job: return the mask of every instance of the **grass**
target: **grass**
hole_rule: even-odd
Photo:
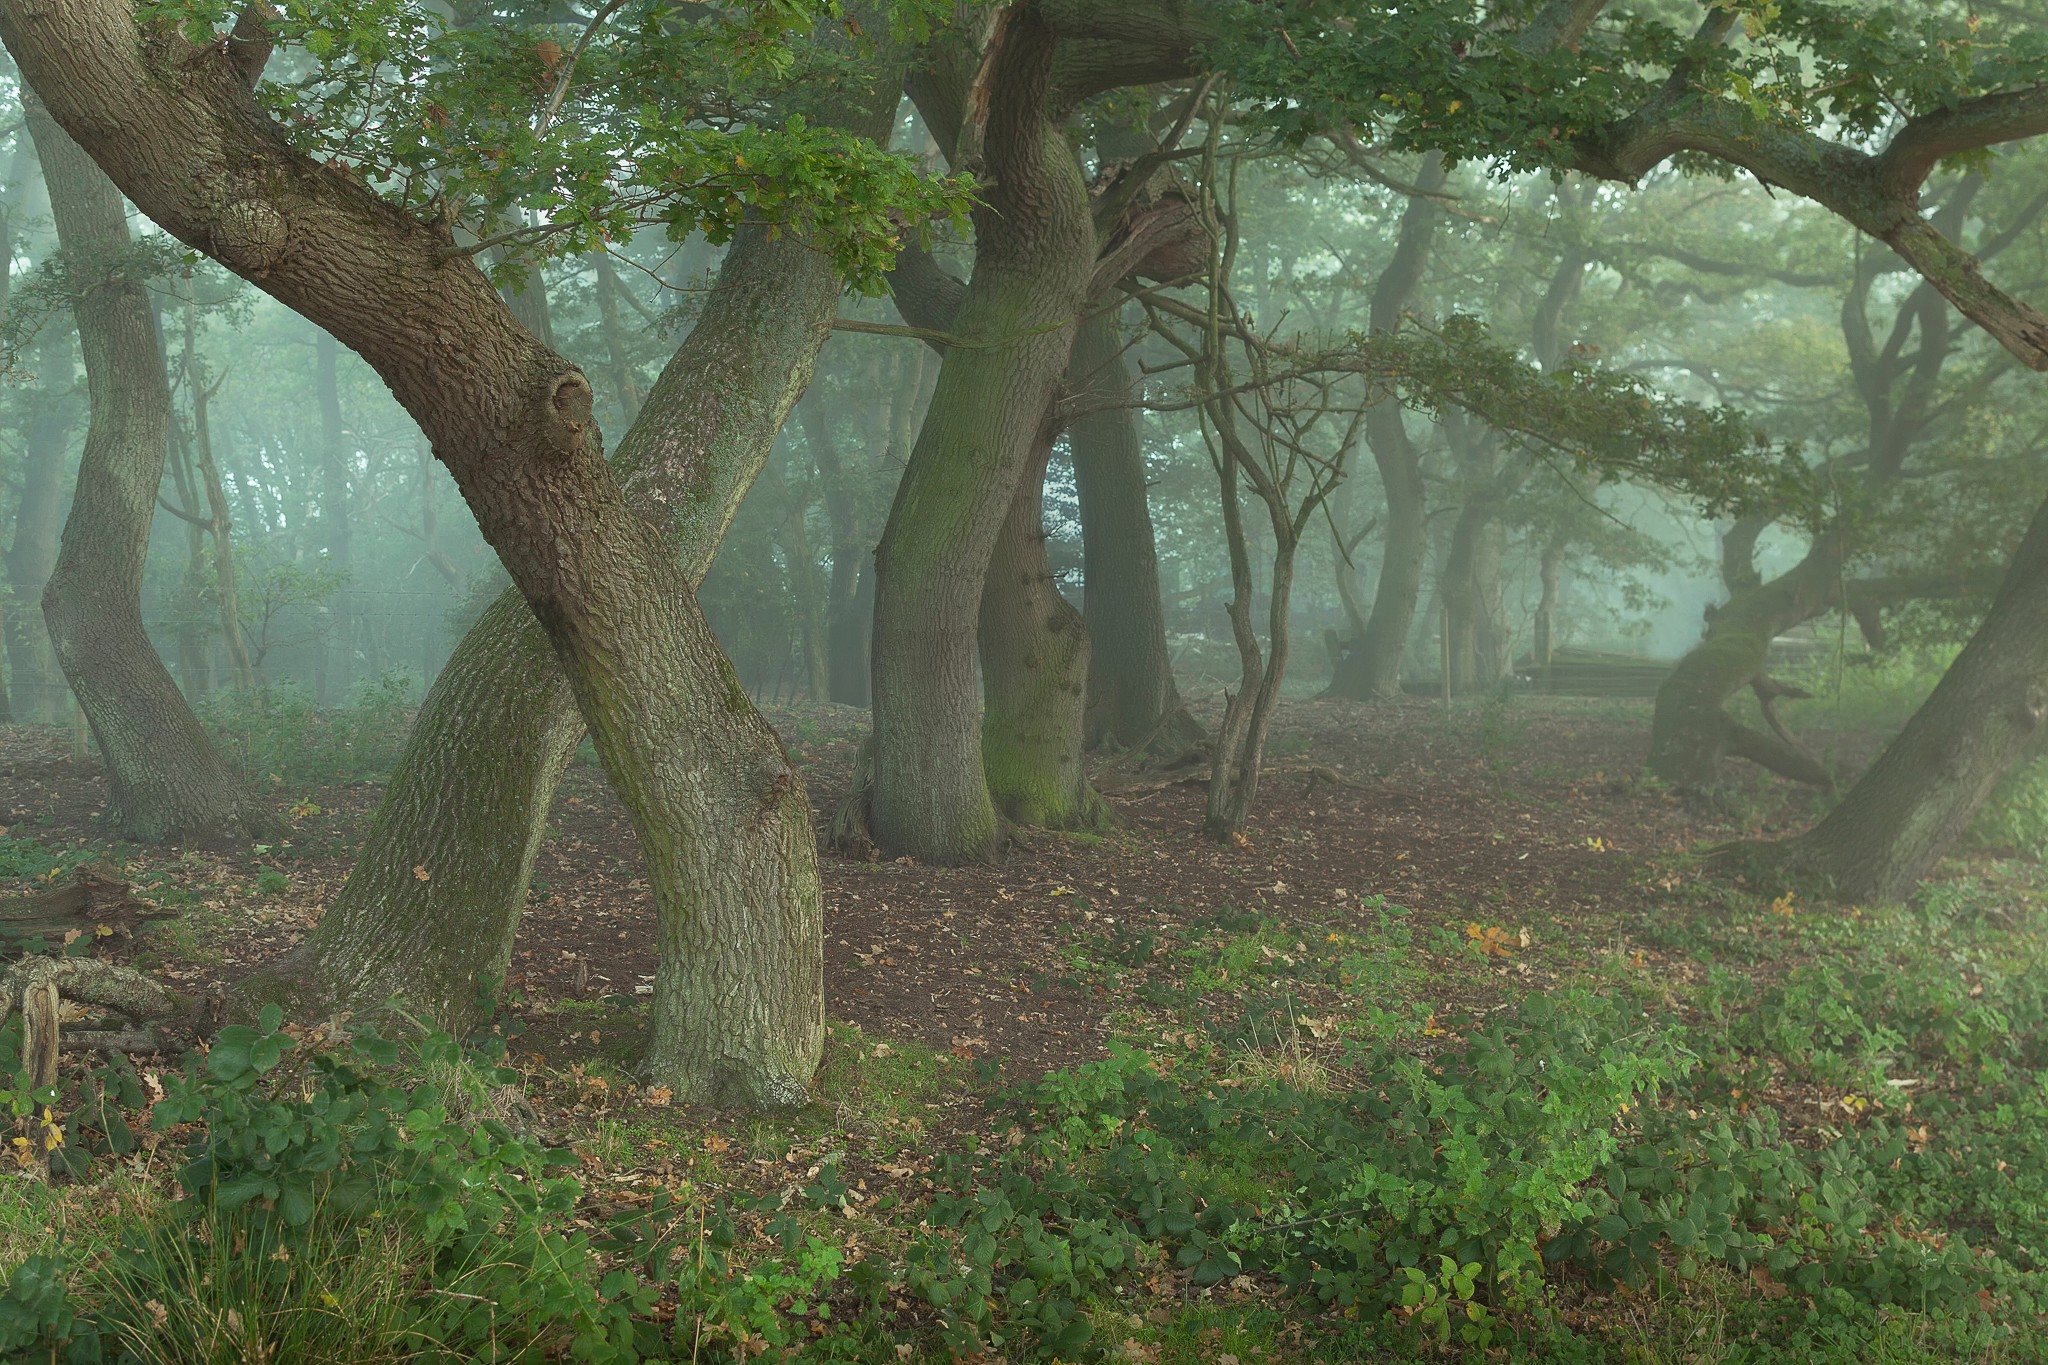
[[[459,1135],[501,1126],[574,1153],[578,1198],[539,1216],[550,1265],[518,1274],[630,1309],[657,1360],[939,1361],[978,1332],[1002,1337],[985,1358],[1221,1363],[1412,1360],[1889,1365],[2048,1361],[2048,926],[2032,861],[1980,861],[1906,905],[1832,909],[1710,878],[1682,854],[1643,865],[1625,913],[1574,924],[1527,903],[1503,921],[1475,901],[1441,924],[1359,891],[1316,921],[1227,904],[1196,920],[1082,914],[1063,943],[1068,978],[1112,993],[1111,1057],[1011,1093],[990,1066],[831,1022],[811,1105],[790,1116],[708,1116],[660,1102],[629,1070],[647,1002],[624,996],[550,1002],[545,1026],[604,1037],[597,1057],[507,1078],[446,1057],[397,1063],[405,1103],[435,1095]],[[489,1272],[468,1244],[435,1242],[396,1195],[376,1227],[336,1215],[312,1240],[335,1251],[272,1262],[248,1227],[177,1217],[172,1172],[188,1130],[66,1183],[0,1182],[0,1272],[64,1243],[72,1300],[149,1359],[368,1362],[564,1355],[571,1347],[526,1323],[447,1317]],[[1505,704],[1458,715],[1482,759],[1519,734]],[[623,1217],[661,1223],[672,1247],[652,1265],[602,1232]],[[1987,815],[2019,839],[2036,829],[2022,783]],[[28,877],[88,852],[10,840]],[[1739,1255],[1699,1249],[1717,1209],[1748,1239]],[[1481,1267],[1468,1294],[1436,1258]]]

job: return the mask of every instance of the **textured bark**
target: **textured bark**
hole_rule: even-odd
[[[1161,753],[1179,753],[1202,741],[1201,727],[1185,712],[1173,675],[1166,638],[1144,456],[1133,375],[1114,310],[1103,310],[1084,319],[1078,331],[1067,386],[1086,408],[1068,427],[1082,528],[1085,617],[1090,649],[1085,737],[1087,744],[1128,748],[1143,744]]]
[[[56,721],[65,711],[64,684],[57,669],[42,622],[40,601],[57,556],[67,450],[74,412],[70,331],[55,318],[46,322],[36,348],[36,387],[25,396],[27,415],[24,424],[22,481],[13,534],[5,558],[9,599],[5,604],[5,648],[10,675],[13,717],[18,721]]]
[[[821,905],[809,809],[800,778],[734,678],[661,531],[634,513],[594,436],[589,381],[520,326],[471,260],[453,255],[445,226],[409,217],[290,149],[254,103],[245,75],[223,51],[191,47],[165,29],[143,36],[122,0],[86,0],[58,9],[0,2],[0,33],[28,80],[141,208],[179,239],[215,257],[364,356],[425,431],[546,634],[647,857],[661,943],[646,1071],[689,1101],[775,1105],[801,1101],[823,1046]],[[472,760],[486,770],[503,754],[480,745]]]
[[[877,588],[873,643],[875,773],[869,828],[882,851],[947,865],[985,859],[996,851],[1000,830],[981,762],[981,707],[975,681],[976,633],[990,550],[1040,438],[1046,411],[1070,357],[1074,323],[1091,292],[1097,243],[1087,190],[1050,101],[1054,38],[1035,5],[1006,9],[986,65],[987,119],[981,150],[992,182],[975,216],[976,264],[952,331],[972,344],[951,346],[877,550]],[[927,122],[938,130],[947,124],[927,110]]]
[[[541,629],[517,590],[507,590],[464,637],[430,689],[348,882],[306,941],[247,985],[251,998],[286,998],[312,1009],[370,1006],[396,993],[454,1024],[469,1019],[480,989],[504,978],[551,801],[563,770],[586,732],[583,716]],[[808,383],[841,288],[829,261],[792,238],[749,229],[731,246],[700,319],[658,379],[612,461],[632,504],[667,528],[670,548],[691,591],[701,581],[741,501],[767,460],[777,432]],[[881,72],[873,107],[853,111],[852,131],[886,136],[896,75]],[[744,699],[734,678],[721,708]]]
[[[1825,878],[1842,899],[1871,902],[1900,901],[1934,871],[2001,779],[2039,747],[2043,717],[2048,715],[2048,503],[2035,517],[1982,624],[1898,737],[1818,826],[1782,846],[1787,866]]]
[[[1365,632],[1351,650],[1339,656],[1326,694],[1360,701],[1398,696],[1403,656],[1420,596],[1429,535],[1420,454],[1408,433],[1401,405],[1389,398],[1375,405],[1366,417],[1366,437],[1381,478],[1387,505],[1381,570]],[[1369,311],[1369,327],[1376,332],[1396,330],[1419,289],[1442,208],[1433,195],[1447,180],[1440,156],[1428,155],[1417,173],[1417,187],[1425,192],[1410,199],[1402,219],[1394,257],[1377,282]]]
[[[109,787],[109,815],[126,837],[149,841],[229,838],[247,833],[253,825],[246,795],[227,771],[157,654],[144,629],[140,608],[144,561],[167,449],[171,402],[160,339],[143,281],[120,269],[132,245],[120,194],[82,149],[52,119],[39,101],[28,101],[28,122],[42,162],[68,276],[87,375],[90,417],[73,503],[43,596],[43,612],[53,648],[103,755]]]
[[[982,732],[982,764],[991,797],[1002,817],[1017,823],[1062,829],[1101,826],[1107,819],[1107,808],[1091,789],[1081,762],[1083,721],[1090,656],[1088,630],[1081,616],[1056,588],[1045,551],[1042,486],[1051,451],[1051,431],[1046,431],[1018,486],[990,557],[978,621],[978,639],[985,703]]]

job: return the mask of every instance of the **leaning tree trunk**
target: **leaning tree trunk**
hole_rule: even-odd
[[[1905,728],[1819,825],[1781,846],[1785,865],[1826,879],[1841,899],[1865,902],[1897,901],[1909,895],[1950,850],[1999,781],[2038,746],[2043,718],[2048,715],[2048,502],[2034,518],[1981,625]]]
[[[1840,570],[1832,540],[1823,537],[1796,567],[1768,583],[1745,587],[1712,612],[1704,637],[1680,662],[1658,690],[1652,722],[1649,771],[1666,781],[1693,786],[1713,783],[1723,757],[1742,757],[1790,779],[1825,787],[1832,785],[1832,777],[1810,753],[1739,722],[1725,709],[1731,698],[1765,674],[1771,640],[1789,628],[1822,614],[1839,600]]]
[[[13,717],[16,721],[54,721],[64,712],[63,684],[51,656],[40,612],[41,597],[57,556],[66,456],[73,412],[69,333],[54,320],[47,321],[36,348],[36,386],[26,395],[22,471],[13,538],[4,559],[8,579],[4,645],[12,684]]]
[[[41,158],[62,253],[66,259],[87,377],[90,419],[71,510],[43,596],[44,618],[57,659],[101,749],[109,785],[109,816],[126,837],[148,841],[231,838],[250,832],[253,823],[247,795],[223,764],[145,633],[139,599],[154,509],[167,451],[171,403],[161,344],[144,282],[133,267],[125,207],[115,187],[38,99],[26,100],[29,128]]]
[[[1051,451],[1051,430],[1046,431],[1018,486],[990,557],[977,627],[985,706],[982,731],[982,764],[990,795],[1003,817],[1017,823],[1060,829],[1101,826],[1108,809],[1090,787],[1081,761],[1083,719],[1089,670],[1089,635],[1082,617],[1057,590],[1045,552],[1043,482]]]
[[[981,702],[976,685],[976,630],[989,555],[1038,440],[1049,403],[1069,360],[1075,321],[1089,296],[1097,245],[1087,189],[1049,101],[1054,37],[1035,8],[1008,9],[987,76],[986,164],[993,181],[975,218],[976,260],[971,283],[954,319],[953,332],[965,342],[948,347],[928,413],[897,490],[876,557],[878,575],[872,651],[875,766],[868,825],[874,841],[886,854],[948,865],[987,859],[999,845],[999,825],[982,766]]]
[[[235,270],[363,355],[426,433],[545,632],[644,850],[658,918],[659,959],[645,1072],[687,1101],[781,1105],[802,1101],[823,1047],[822,906],[810,812],[801,778],[737,683],[662,532],[634,512],[594,433],[589,380],[519,325],[472,260],[453,256],[446,226],[398,213],[362,186],[291,149],[251,96],[268,42],[257,17],[239,44],[191,46],[163,30],[141,43],[130,7],[118,0],[40,7],[0,0],[0,32],[25,77],[140,207],[175,236]],[[478,781],[493,781],[502,751],[482,746],[472,756]]]
[[[1425,488],[1420,454],[1408,432],[1401,404],[1388,397],[1369,410],[1365,423],[1366,438],[1381,477],[1386,503],[1386,528],[1381,569],[1365,631],[1336,661],[1327,695],[1360,701],[1392,697],[1399,694],[1403,656],[1421,592],[1428,541]],[[1370,327],[1376,332],[1395,332],[1418,291],[1442,208],[1432,196],[1447,180],[1440,156],[1426,155],[1416,177],[1422,193],[1410,198],[1402,219],[1395,254],[1376,285],[1370,309]]]
[[[396,993],[455,1024],[470,1018],[480,989],[505,977],[550,804],[565,767],[586,732],[585,720],[532,612],[516,590],[507,590],[464,637],[430,689],[348,882],[306,941],[244,987],[252,998],[283,997],[319,1008],[371,1006]],[[691,589],[701,582],[741,501],[762,469],[792,405],[806,388],[837,306],[841,283],[828,260],[796,239],[746,229],[732,243],[699,320],[658,379],[612,461],[632,503],[668,527],[672,550]],[[877,60],[872,98],[849,106],[845,126],[861,136],[886,137],[895,112],[903,58],[897,53]],[[728,669],[726,704],[744,704],[743,694]]]
[[[587,727],[539,623],[518,592],[509,588],[465,635],[431,687],[347,883],[306,940],[242,987],[252,999],[282,998],[310,1010],[373,1005],[396,993],[451,1024],[470,1020],[480,990],[504,979],[553,794]],[[840,284],[828,261],[796,240],[748,231],[734,241],[701,317],[657,382],[612,461],[635,504],[672,522],[672,545],[692,589],[701,581],[740,502],[762,467],[788,410],[805,387],[837,302]]]
[[[1085,619],[1090,649],[1085,737],[1089,746],[1147,746],[1161,753],[1179,753],[1202,741],[1202,729],[1184,709],[1172,671],[1166,637],[1134,377],[1114,310],[1104,309],[1085,318],[1077,332],[1067,387],[1086,403],[1092,398],[1101,404],[1079,414],[1068,428],[1082,528]]]

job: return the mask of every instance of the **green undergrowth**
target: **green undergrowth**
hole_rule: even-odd
[[[244,780],[262,786],[302,787],[380,779],[394,768],[411,726],[419,688],[410,673],[396,671],[357,683],[346,706],[321,708],[308,690],[290,682],[269,683],[254,692],[222,691],[203,700],[197,708],[218,752]]]
[[[569,1142],[523,1127],[502,1098],[536,1082],[506,1067],[501,1039],[307,1040],[283,1033],[275,1014],[150,1079],[116,1064],[57,1093],[4,1092],[17,1137],[51,1151],[60,1179],[0,1199],[0,1249],[12,1274],[0,1307],[5,1359],[95,1361],[734,1360],[1299,1361],[1441,1358],[1608,1362],[2040,1361],[2048,1302],[2048,948],[2030,872],[1997,867],[1896,909],[1825,910],[1694,878],[1575,978],[1521,994],[1482,940],[1437,942],[1398,907],[1370,899],[1320,938],[1252,912],[1220,911],[1188,933],[1098,916],[1074,936],[1075,968],[1137,980],[1127,1023],[1102,1059],[999,1092],[990,1067],[833,1025],[813,1105],[795,1116],[753,1120],[643,1107],[605,1111]],[[1511,993],[1429,1005],[1448,963]],[[671,1165],[646,1197],[613,1203],[613,1176],[660,1156]],[[150,1144],[174,1179],[144,1198]],[[1310,994],[1341,1012],[1300,1019],[1291,1002]]]

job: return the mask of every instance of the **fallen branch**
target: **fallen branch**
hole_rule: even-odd
[[[133,897],[130,885],[106,873],[103,869],[78,868],[70,885],[0,901],[0,932],[17,938],[39,933],[60,935],[74,929],[90,935],[102,928],[130,934],[141,923],[175,917],[175,913],[153,907]]]

